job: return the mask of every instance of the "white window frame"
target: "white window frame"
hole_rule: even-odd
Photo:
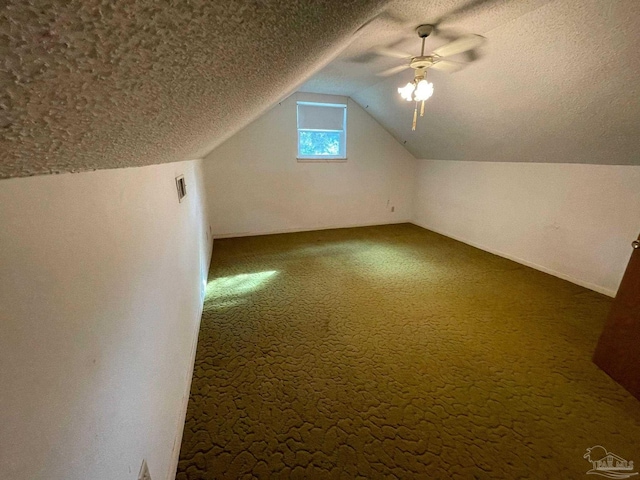
[[[328,103],[304,101],[298,101],[296,107],[297,147],[297,160],[302,161],[334,161],[338,162],[347,160],[347,115],[348,105],[345,103]],[[316,129],[306,129],[298,127],[299,114],[298,109],[300,105],[304,105],[324,107],[335,108],[342,108],[344,117],[343,120],[343,130]],[[302,155],[300,151],[300,131],[338,133],[340,133],[340,151],[338,155]]]

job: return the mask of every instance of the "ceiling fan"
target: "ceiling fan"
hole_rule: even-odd
[[[421,111],[420,116],[424,116],[424,102],[433,95],[433,85],[426,80],[427,69],[431,68],[451,73],[459,70],[467,64],[445,59],[448,57],[472,50],[480,46],[485,41],[484,37],[474,34],[465,35],[436,49],[428,55],[424,54],[425,41],[434,29],[434,25],[426,24],[417,27],[416,32],[422,40],[421,52],[419,56],[413,56],[409,53],[387,48],[378,48],[374,51],[381,55],[405,59],[409,59],[409,63],[397,66],[376,74],[380,76],[389,76],[410,68],[414,69],[414,80],[398,90],[402,98],[408,101],[414,101],[415,105],[412,130],[416,130],[418,102],[421,102]]]

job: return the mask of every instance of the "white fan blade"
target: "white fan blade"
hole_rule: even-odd
[[[389,48],[380,47],[373,50],[376,53],[380,55],[389,57],[405,59],[411,58],[413,55],[409,53]]]
[[[485,38],[479,35],[471,34],[464,36],[445,45],[434,50],[433,53],[441,57],[446,57],[458,54],[475,48],[485,42]]]
[[[468,64],[446,60],[441,60],[431,65],[429,68],[443,71],[448,73],[452,73],[460,70]]]
[[[408,68],[410,68],[409,65],[403,65],[395,67],[376,74],[378,76],[386,77],[389,76],[393,75],[402,71]]]

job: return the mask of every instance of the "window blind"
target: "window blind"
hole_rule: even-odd
[[[327,106],[318,105],[298,104],[298,129],[323,130],[330,130],[339,131],[344,130],[345,105]]]

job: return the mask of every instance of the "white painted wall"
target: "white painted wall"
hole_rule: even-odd
[[[210,222],[216,237],[251,235],[257,234],[403,222],[411,218],[414,180],[415,158],[354,101],[348,99],[347,144],[347,162],[297,162],[296,101],[345,102],[347,98],[322,95],[295,93],[214,150],[204,161],[205,182],[210,205]]]
[[[414,223],[421,226],[609,295],[614,296],[631,254],[630,244],[640,232],[640,167],[573,164],[512,163],[418,160]]]
[[[153,480],[174,478],[202,306],[201,292],[209,261],[210,247],[205,224],[206,216],[201,177],[201,160],[144,167],[6,180],[0,183],[0,478],[16,480],[136,479],[143,458],[147,459]],[[174,176],[184,173],[189,194],[178,204]]]

